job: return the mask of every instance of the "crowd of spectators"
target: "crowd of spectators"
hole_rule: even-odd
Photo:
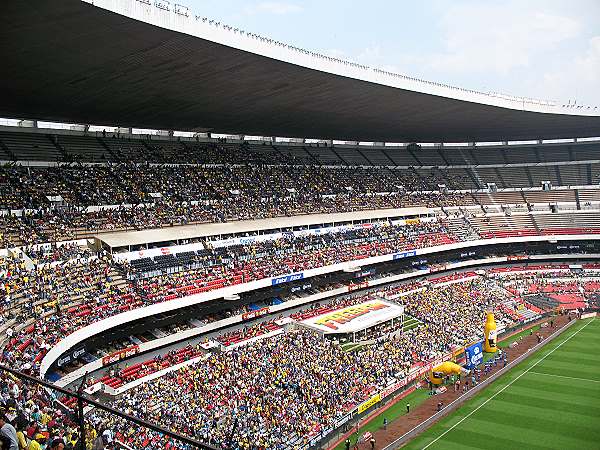
[[[91,255],[89,251],[72,246],[48,247],[44,250],[29,249],[36,265],[28,268],[23,259],[8,257],[2,261],[6,268],[2,275],[4,300],[3,321],[10,321],[5,331],[8,341],[5,350],[5,357],[12,361],[36,366],[50,347],[65,336],[86,325],[131,309],[188,295],[194,291],[189,288],[207,290],[361,258],[380,255],[431,244],[439,235],[451,240],[443,222],[426,222],[414,225],[373,227],[340,233],[305,237],[294,239],[288,238],[227,248],[212,249],[201,258],[207,264],[197,269],[161,275],[146,279],[129,281],[122,278],[121,273],[128,272],[130,268],[116,265],[104,254],[99,258]],[[75,258],[67,261],[59,260],[68,255]]]
[[[69,412],[61,409],[57,404],[55,394],[34,383],[20,379],[7,372],[2,371],[0,375],[0,441],[3,449],[18,450],[40,450],[44,449],[55,450],[76,450],[80,448],[81,439],[79,427],[74,416]],[[91,450],[99,450],[113,448],[111,444],[113,433],[106,423],[96,419],[94,423],[88,421],[85,425],[85,448]]]
[[[315,433],[328,428],[350,408],[368,398],[372,393],[405,376],[412,366],[436,357],[457,346],[481,336],[483,319],[487,310],[496,310],[498,322],[509,321],[495,306],[510,295],[499,280],[481,277],[443,286],[424,283],[383,287],[366,295],[350,294],[327,303],[299,311],[291,317],[299,319],[380,297],[392,298],[405,306],[406,313],[419,320],[420,326],[394,334],[397,328],[383,327],[377,331],[388,338],[350,352],[345,352],[337,342],[325,339],[309,329],[288,330],[273,337],[266,337],[221,353],[210,354],[207,358],[130,390],[111,404],[120,410],[157,423],[203,441],[218,445],[226,445],[235,420],[239,422],[233,448],[247,449],[260,448],[285,449],[304,444]],[[67,413],[60,413],[55,402],[45,391],[38,390],[34,402],[26,401],[14,407],[17,412],[23,409],[29,422],[17,421],[16,413],[9,418],[26,440],[46,442],[61,440],[67,444],[79,435]],[[102,435],[119,440],[134,448],[160,449],[164,448],[183,449],[188,447],[103,412],[95,410],[88,418],[87,448],[103,448]],[[151,361],[142,374],[150,373],[181,361],[176,352],[170,352]],[[241,340],[262,336],[273,322],[269,321],[243,329]],[[21,382],[0,376],[0,392],[12,392]],[[5,260],[1,266],[18,272],[19,263]],[[225,332],[217,339],[227,346],[233,334]],[[18,366],[15,355],[5,350],[4,357]],[[11,395],[1,397],[0,402],[11,406]],[[33,366],[20,366],[26,373],[36,373]],[[190,348],[190,355],[200,355],[198,347]],[[131,381],[126,369],[123,373],[123,382]],[[31,394],[19,397],[31,400]]]
[[[2,313],[2,325],[6,338],[3,355],[5,360],[14,363],[16,367],[36,367],[50,347],[66,335],[95,320],[115,314],[124,304],[133,307],[133,303],[123,298],[132,289],[122,280],[116,284],[112,278],[119,275],[108,258],[85,258],[81,260],[72,260],[55,264],[42,263],[30,268],[24,260],[13,256],[0,259],[0,280],[4,297]],[[77,255],[88,253],[83,251]]]
[[[443,220],[430,222],[423,222],[407,225],[395,225],[386,224],[330,233],[301,236],[284,236],[276,239],[216,248],[212,248],[210,241],[205,242],[207,248],[192,256],[185,254],[185,263],[177,263],[177,254],[173,260],[173,267],[194,267],[194,269],[152,278],[151,281],[141,283],[142,287],[158,292],[165,292],[165,286],[173,287],[193,284],[201,288],[204,277],[209,281],[227,278],[227,273],[233,274],[242,282],[349,261],[435,245],[448,244],[458,240],[448,229]],[[154,268],[151,264],[139,269],[124,262],[124,270],[135,278],[144,278],[144,271],[154,273]],[[179,292],[174,289],[171,293]]]
[[[132,414],[179,430],[195,438],[218,445],[226,445],[236,418],[238,426],[233,447],[243,449],[263,448],[284,449],[305,444],[313,434],[330,427],[352,407],[370,397],[374,392],[404,377],[415,364],[432,359],[473,338],[481,337],[486,310],[493,309],[496,303],[505,297],[494,297],[495,287],[491,282],[478,280],[463,282],[442,287],[434,287],[400,297],[410,314],[421,321],[422,325],[348,353],[335,341],[324,339],[318,333],[305,329],[295,329],[273,337],[268,337],[222,353],[212,354],[206,359],[134,388],[112,404]],[[349,296],[292,315],[297,319],[367,301],[377,295],[388,295],[405,291],[399,286],[367,295]],[[260,335],[263,324],[250,327],[246,334],[250,336]],[[388,334],[395,330],[388,326],[379,330]],[[225,334],[219,340],[226,341],[231,334]],[[503,320],[501,313],[496,319]]]
[[[51,264],[62,262],[67,262],[70,264],[77,264],[86,261],[93,256],[91,251],[88,247],[80,245],[74,242],[68,242],[61,244],[51,243],[44,245],[32,246],[24,247],[22,250],[32,261],[34,265]]]
[[[361,167],[327,168],[316,165],[212,165],[208,166],[119,164],[92,166],[74,164],[55,167],[35,168],[17,166],[0,168],[0,210],[22,211],[2,217],[7,245],[27,244],[65,240],[100,230],[152,228],[182,224],[254,219],[312,213],[325,213],[413,206],[434,206],[458,204],[469,200],[469,196],[439,192],[438,188],[408,171]]]

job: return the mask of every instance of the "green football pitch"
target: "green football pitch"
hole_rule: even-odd
[[[480,449],[521,449],[525,450],[566,449],[600,449],[600,319],[587,319],[578,322],[558,337],[504,375],[448,416],[407,444],[403,449],[457,450]]]

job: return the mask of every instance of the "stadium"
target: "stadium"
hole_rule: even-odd
[[[600,108],[458,88],[322,54],[217,21],[168,0],[65,0],[3,4],[0,136],[0,278],[3,291],[0,326],[0,449],[70,449],[389,450],[398,449],[598,449],[600,440],[600,321],[595,317],[600,311]]]

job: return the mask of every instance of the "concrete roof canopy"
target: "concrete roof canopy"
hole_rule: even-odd
[[[42,0],[34,3],[8,2],[3,7],[3,25],[0,29],[0,49],[4,66],[0,74],[0,117],[8,117],[146,128],[269,136],[300,137],[384,142],[459,142],[551,139],[600,136],[600,109],[565,108],[560,105],[486,94],[422,81],[324,57],[190,14],[173,3],[144,0]]]

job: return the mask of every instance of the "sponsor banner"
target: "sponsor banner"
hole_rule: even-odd
[[[369,281],[363,281],[365,282],[357,283],[352,283],[348,285],[348,292],[351,292],[356,290],[363,289],[369,287]]]
[[[409,377],[406,377],[401,380],[389,386],[382,390],[380,394],[382,399],[384,399],[388,396],[409,383]]]
[[[392,259],[395,260],[402,259],[410,257],[416,256],[416,250],[412,250],[410,251],[406,251],[394,254]]]
[[[350,413],[345,415],[336,421],[333,428],[335,429],[341,426],[349,421],[351,417],[351,415]]]
[[[459,356],[464,354],[464,347],[460,347],[452,351],[452,358],[455,358]]]
[[[62,367],[76,360],[86,352],[84,351],[86,351],[84,347],[79,347],[65,354],[58,359],[56,363],[58,367]]]
[[[275,233],[271,234],[263,235],[240,237],[221,240],[210,241],[210,245],[215,248],[225,247],[235,245],[251,245],[255,243],[258,243],[267,241],[280,239],[285,237],[284,233]]]
[[[293,292],[298,292],[298,291],[310,289],[312,287],[312,283],[305,283],[301,286],[293,286],[290,288],[290,292],[295,293]]]
[[[469,369],[475,368],[483,362],[483,358],[484,356],[483,351],[483,347],[482,342],[479,342],[465,348],[466,360],[466,367]]]
[[[508,256],[507,257],[507,261],[519,261],[528,259],[528,256],[524,255],[510,255]]]
[[[392,220],[391,223],[393,225],[399,225],[401,226],[421,223],[425,223],[436,222],[438,221],[437,217],[422,217],[420,218],[412,218],[406,219]]]
[[[304,274],[301,272],[299,273],[293,274],[272,278],[272,284],[273,286],[285,283],[299,280],[304,278]]]
[[[300,322],[302,324],[326,333],[347,333],[365,329],[379,324],[400,316],[404,313],[404,308],[396,304],[377,299],[341,309],[304,320]]]
[[[153,258],[157,256],[173,254],[200,250],[204,249],[204,245],[201,243],[194,243],[192,244],[169,246],[142,250],[130,252],[118,253],[113,255],[113,259],[118,262],[129,261],[148,257]]]
[[[434,264],[430,266],[430,273],[444,271],[447,269],[447,265],[445,264]]]
[[[355,277],[359,278],[373,275],[376,273],[376,269],[374,268],[369,268],[371,269],[366,269],[355,275]]]
[[[596,317],[597,313],[596,312],[592,312],[590,313],[582,314],[581,317],[581,319],[585,319],[589,318]]]
[[[359,405],[357,409],[357,413],[360,414],[379,402],[381,401],[381,396],[380,394],[376,394],[368,400]]]
[[[314,235],[320,235],[381,226],[388,223],[386,220],[381,222],[336,226],[288,232],[283,232],[253,236],[237,237],[228,239],[209,241],[209,245],[214,248],[225,247],[235,245],[250,245],[257,243],[285,238],[290,238]],[[129,261],[146,257],[154,257],[163,254],[172,254],[203,249],[205,247],[200,243],[172,246],[116,254],[112,257],[118,262]],[[413,219],[418,221],[420,219]]]
[[[247,312],[242,314],[242,320],[245,320],[244,321],[260,317],[268,314],[270,310],[269,311],[269,307],[265,307],[260,309],[252,311]]]
[[[135,346],[128,347],[119,351],[111,353],[111,354],[103,357],[102,362],[103,366],[105,366],[114,363],[132,356],[139,352],[139,346],[135,345]]]

